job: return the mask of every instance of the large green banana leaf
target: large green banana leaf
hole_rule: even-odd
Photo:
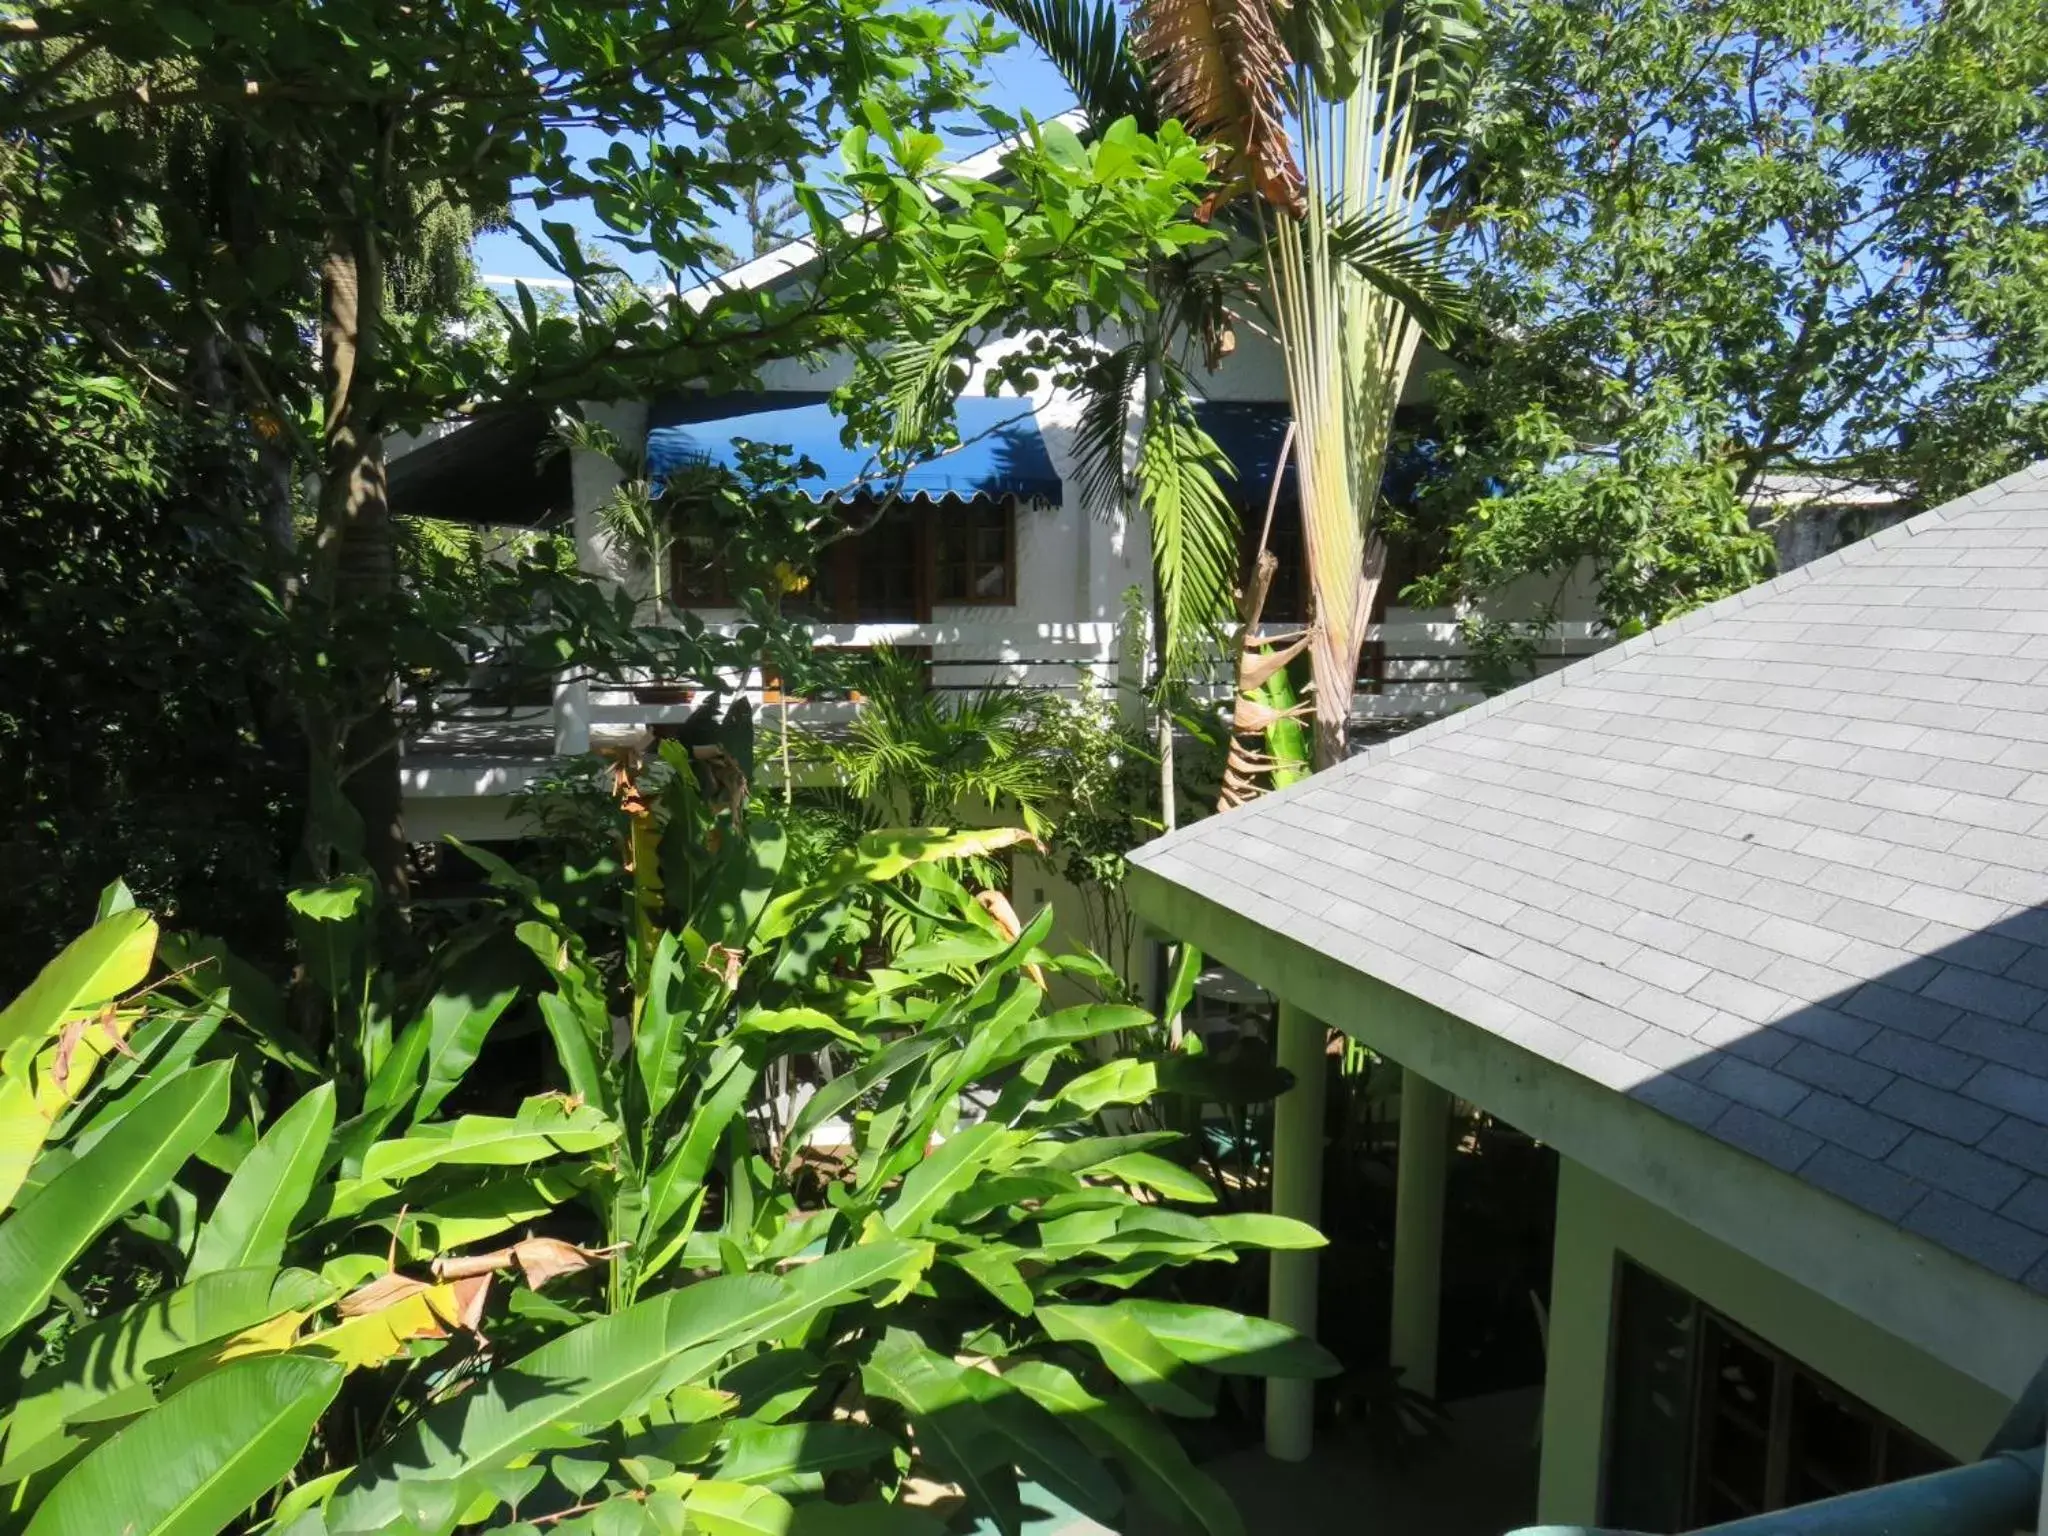
[[[274,1265],[281,1260],[292,1222],[306,1202],[325,1161],[335,1122],[336,1098],[334,1085],[326,1082],[297,1102],[276,1121],[238,1167],[198,1235],[187,1271],[188,1280],[219,1270]]]
[[[186,1071],[121,1119],[91,1150],[66,1166],[0,1226],[0,1339],[11,1335],[40,1312],[63,1273],[114,1219],[162,1187],[218,1126],[227,1109],[230,1067],[224,1062]]]
[[[201,1378],[94,1449],[62,1479],[28,1524],[28,1536],[214,1536],[289,1474],[302,1455],[316,1422],[339,1390],[344,1372],[340,1365],[303,1356],[276,1356],[234,1362]]]
[[[7,1052],[20,1041],[38,1046],[53,1034],[67,1017],[117,997],[143,981],[155,952],[158,929],[146,910],[132,908],[110,915],[67,946],[0,1014],[0,1052]]]
[[[480,1389],[426,1413],[415,1426],[345,1483],[327,1512],[332,1536],[383,1531],[402,1515],[404,1483],[441,1483],[506,1464],[552,1428],[605,1424],[636,1411],[651,1398],[706,1374],[737,1348],[799,1330],[821,1311],[885,1286],[898,1290],[913,1283],[932,1259],[929,1245],[891,1240],[850,1247],[780,1277],[758,1274],[724,1277],[668,1292],[576,1329],[493,1373]]]
[[[286,1311],[309,1306],[329,1289],[317,1276],[303,1270],[237,1269],[215,1272],[90,1323],[67,1337],[63,1354],[22,1381],[8,1424],[7,1457],[11,1462],[44,1438],[61,1432],[65,1419],[150,1380],[156,1361],[196,1348]]]

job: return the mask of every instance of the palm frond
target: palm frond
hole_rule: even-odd
[[[1217,172],[1227,188],[1247,182],[1268,204],[1291,213],[1302,207],[1303,179],[1288,132],[1286,74],[1290,61],[1271,0],[1140,0],[1135,17],[1132,49],[1148,71],[1165,115],[1178,118],[1193,132],[1222,146],[1227,153]]]
[[[1310,651],[1315,693],[1315,760],[1328,767],[1345,755],[1359,657],[1377,586],[1380,544],[1372,528],[1395,413],[1427,319],[1456,298],[1441,291],[1428,229],[1439,183],[1423,152],[1424,143],[1456,109],[1458,13],[1471,0],[1418,0],[1364,14],[1342,42],[1345,56],[1297,67],[1296,81],[1306,192],[1302,217],[1276,220],[1264,244],[1269,302],[1283,346],[1298,437],[1298,470],[1306,562],[1315,608]],[[1342,0],[1332,0],[1320,45],[1333,42]]]
[[[1441,261],[1441,240],[1432,234],[1419,235],[1398,210],[1382,207],[1351,215],[1334,206],[1328,227],[1327,242],[1330,258],[1347,266],[1357,277],[1397,301],[1431,341],[1441,346],[1470,315],[1465,290]]]
[[[849,680],[864,702],[842,736],[798,734],[794,749],[805,761],[824,765],[870,816],[891,823],[948,821],[963,802],[978,801],[993,807],[1006,801],[1031,809],[1051,798],[1057,785],[1036,744],[1045,704],[1039,696],[1003,685],[956,696],[927,688],[919,664],[887,647],[878,647],[855,668]]]
[[[1229,472],[1229,461],[1215,442],[1200,428],[1184,395],[1164,390],[1147,404],[1137,460],[1138,497],[1148,515],[1168,670],[1179,671],[1218,626],[1231,619],[1239,555],[1237,511],[1222,489],[1219,476]]]
[[[1171,282],[1161,285],[1161,331],[1168,336],[1189,338],[1199,345],[1205,368],[1212,373],[1220,370],[1226,358],[1235,350],[1239,307],[1255,302],[1263,279],[1261,263],[1242,254],[1230,254],[1220,241],[1217,248],[1226,252],[1219,260],[1211,253],[1177,259],[1171,266]],[[1255,229],[1243,232],[1255,240]]]
[[[1160,127],[1160,113],[1128,41],[1113,0],[1011,0],[986,0],[987,8],[1012,25],[1047,56],[1072,91],[1090,129],[1098,132],[1123,117],[1132,117],[1147,134]]]
[[[931,337],[900,341],[886,350],[879,361],[890,425],[886,446],[900,452],[911,451],[930,441],[949,412],[967,371],[957,354],[968,335],[979,322],[979,311]]]
[[[1077,474],[1085,501],[1105,517],[1123,505],[1129,480],[1125,465],[1131,406],[1145,369],[1146,349],[1142,341],[1134,341],[1100,358],[1087,372],[1074,439]]]

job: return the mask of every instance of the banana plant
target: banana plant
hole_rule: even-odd
[[[351,1082],[307,1081],[275,996],[216,946],[164,943],[153,919],[119,902],[0,1016],[0,1141],[20,1171],[0,1222],[0,1334],[26,1361],[1,1403],[0,1531],[56,1536],[115,1528],[151,1536],[257,1529],[286,1536],[448,1536],[455,1531],[936,1533],[944,1520],[904,1500],[910,1488],[953,1487],[958,1513],[1018,1536],[1035,1489],[1120,1529],[1144,1511],[1209,1536],[1240,1531],[1230,1500],[1190,1463],[1163,1417],[1208,1415],[1223,1377],[1330,1374],[1331,1357],[1283,1327],[1161,1294],[1162,1271],[1322,1240],[1297,1222],[1221,1213],[1167,1130],[1105,1132],[1103,1111],[1258,1090],[1187,1054],[1121,1055],[1113,1044],[1153,1033],[1138,1009],[1045,1006],[1049,986],[1101,964],[1049,948],[1050,912],[1024,923],[965,888],[954,871],[1021,832],[918,830],[874,835],[799,879],[771,822],[749,818],[714,763],[675,752],[668,783],[621,783],[634,858],[624,956],[611,958],[516,870],[496,865],[516,937],[550,981],[537,995],[492,963],[492,923],[449,939],[412,984],[351,982],[392,1021]],[[501,1115],[457,1113],[455,1094],[501,1016],[537,1009],[564,1085]],[[765,1077],[827,1045],[841,1065],[772,1114]],[[574,1278],[603,1268],[602,1295]]]
[[[1049,949],[1050,910],[1023,925],[955,877],[964,860],[1025,838],[1023,831],[916,829],[870,834],[810,879],[791,872],[778,826],[704,790],[719,779],[671,744],[661,772],[623,765],[615,780],[631,860],[624,998],[607,989],[603,960],[532,880],[478,851],[509,900],[522,941],[552,970],[557,990],[542,1001],[565,1081],[623,1127],[590,1193],[606,1214],[614,1317],[636,1315],[661,1296],[748,1275],[806,1272],[882,1244],[912,1243],[920,1256],[903,1286],[833,1314],[835,1326],[740,1353],[707,1379],[723,1408],[695,1394],[643,1424],[596,1434],[542,1494],[648,1507],[674,1493],[698,1524],[790,1528],[835,1517],[808,1500],[826,1479],[889,1488],[906,1471],[959,1486],[969,1507],[1004,1533],[1021,1529],[1023,1490],[1035,1483],[1097,1519],[1120,1523],[1128,1500],[1217,1536],[1238,1529],[1228,1499],[1193,1468],[1156,1414],[1208,1415],[1220,1375],[1328,1374],[1335,1364],[1314,1344],[1261,1319],[1129,1294],[1168,1267],[1233,1262],[1242,1249],[1320,1244],[1301,1224],[1258,1215],[1207,1215],[1211,1186],[1168,1153],[1182,1138],[1165,1129],[1103,1134],[1100,1115],[1178,1094],[1204,1100],[1268,1097],[1285,1084],[1183,1052],[1125,1055],[1123,1042],[1157,1037],[1149,1014],[1119,1005],[1045,1006],[1055,978],[1089,976],[1101,962]],[[785,1095],[768,1091],[774,1067],[815,1060],[824,1045],[840,1066]],[[656,1461],[698,1481],[657,1488],[644,1477],[652,1434]],[[752,1490],[714,1514],[699,1504],[721,1483]]]
[[[282,997],[216,945],[169,936],[117,886],[102,900],[102,920],[69,947],[0,1016],[0,1340],[23,1354],[22,1380],[0,1403],[0,1530],[102,1531],[113,1509],[135,1533],[221,1530],[276,1493],[320,1438],[330,1455],[349,1441],[332,1419],[337,1406],[410,1412],[409,1370],[477,1333],[483,1292],[476,1279],[407,1278],[393,1268],[427,1236],[446,1249],[475,1243],[545,1216],[580,1184],[543,1164],[612,1140],[616,1129],[546,1097],[501,1120],[476,1116],[386,1136],[410,1104],[415,1113],[452,1089],[506,998],[437,991],[404,1031],[374,1080],[350,1093],[364,1111],[337,1125],[338,1085],[321,1081],[290,1099],[314,1065],[282,1026]],[[432,1197],[403,1247],[380,1201],[396,1204]],[[264,1067],[292,1068],[277,1114],[264,1114],[257,1086]],[[549,1276],[586,1264],[582,1249],[560,1243]],[[109,1297],[93,1308],[74,1286],[83,1274]]]
[[[126,1530],[218,1530],[293,1470],[341,1375],[318,1361],[263,1362],[159,1395],[138,1358],[171,1353],[205,1330],[237,1327],[302,1300],[311,1279],[239,1262],[279,1238],[275,1223],[244,1199],[219,1215],[207,1253],[222,1264],[195,1288],[176,1288],[104,1323],[75,1329],[4,1401],[6,1436],[0,1483],[14,1526],[45,1536],[106,1530],[115,1510]],[[106,1063],[140,1060],[133,1038],[148,1024],[143,993],[158,948],[158,925],[116,886],[102,899],[102,919],[58,956],[0,1015],[0,1310],[0,1339],[27,1355],[54,1296],[67,1314],[84,1308],[66,1278],[131,1213],[155,1200],[213,1135],[229,1111],[230,1066],[169,1053],[145,1076],[101,1071]]]

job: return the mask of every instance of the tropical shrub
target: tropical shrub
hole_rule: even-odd
[[[744,807],[716,750],[668,745],[665,782],[625,766],[618,784],[632,870],[616,948],[578,926],[525,874],[493,863],[503,903],[441,941],[420,978],[397,978],[375,965],[376,897],[360,878],[294,894],[307,986],[325,994],[319,1042],[292,1033],[293,1004],[217,946],[169,936],[113,892],[101,919],[0,1016],[0,1340],[22,1365],[5,1401],[4,1528],[49,1533],[270,1530],[302,1536],[502,1529],[599,1532],[920,1530],[980,1517],[1011,1533],[1047,1498],[1116,1526],[1140,1505],[1212,1534],[1238,1529],[1236,1514],[1157,1416],[1209,1414],[1219,1375],[1327,1374],[1329,1357],[1284,1327],[1131,1291],[1163,1271],[1321,1239],[1296,1222],[1200,1214],[1212,1196],[1159,1131],[1103,1134],[1098,1113],[1173,1092],[1225,1093],[1200,1057],[1092,1060],[1088,1045],[1150,1024],[1128,1007],[1042,1008],[1049,976],[1098,961],[1048,952],[1049,912],[1016,932],[974,899],[947,866],[1022,833],[882,832],[846,849],[821,877],[784,878],[786,838]],[[477,1062],[527,1012],[537,1013],[554,1084],[499,1113],[454,1112],[486,1095]]]

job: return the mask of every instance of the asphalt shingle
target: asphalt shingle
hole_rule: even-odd
[[[1368,752],[1308,783],[1138,849],[1133,862],[1768,1162],[2000,1273],[2048,1291],[2048,461],[1849,548]]]

